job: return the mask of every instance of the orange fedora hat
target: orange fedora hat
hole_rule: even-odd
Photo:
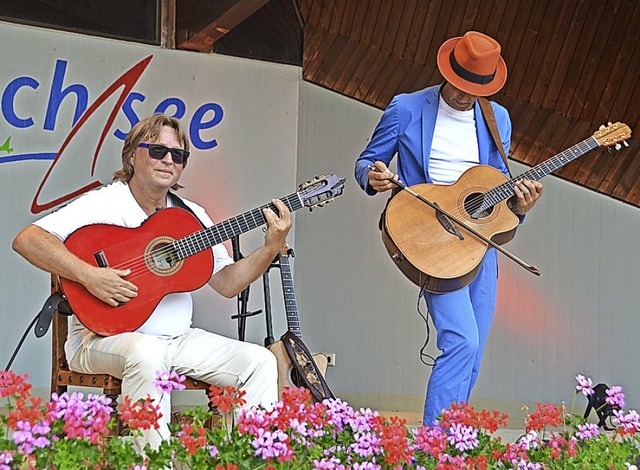
[[[475,96],[489,96],[499,91],[503,86],[506,80],[507,72],[506,64],[500,54],[501,48],[498,42],[487,35],[474,31],[469,31],[461,37],[452,38],[444,42],[438,51],[437,66],[444,79],[458,89]]]

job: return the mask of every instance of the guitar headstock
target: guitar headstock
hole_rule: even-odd
[[[626,140],[630,138],[631,134],[631,129],[624,123],[617,122],[613,124],[609,123],[606,127],[603,124],[593,135],[593,136],[601,147],[608,147],[615,146],[616,151],[620,149],[622,143],[626,146],[628,146]]]
[[[311,210],[316,207],[321,207],[332,201],[343,193],[345,178],[341,178],[333,174],[326,176],[324,175],[315,177],[314,179],[300,185],[298,193],[302,200],[304,205]]]

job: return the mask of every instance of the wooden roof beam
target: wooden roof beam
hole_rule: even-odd
[[[177,0],[177,14],[176,41],[178,49],[189,50],[208,53],[213,52],[214,44],[231,30],[266,4],[270,0]]]

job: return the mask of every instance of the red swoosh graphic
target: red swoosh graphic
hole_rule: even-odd
[[[73,138],[86,122],[107,99],[121,87],[123,89],[117,101],[106,122],[95,150],[91,168],[91,176],[93,176],[99,153],[106,137],[124,101],[135,85],[153,58],[152,54],[135,65],[127,71],[102,93],[98,98],[85,112],[72,129],[60,148],[49,169],[45,175],[34,197],[31,207],[32,214],[37,214],[69,200],[87,191],[101,186],[100,182],[96,180],[75,191],[51,201],[41,203],[37,200],[54,167],[59,161],[68,145],[72,142]]]

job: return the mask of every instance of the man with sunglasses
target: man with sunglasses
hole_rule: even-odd
[[[65,352],[72,370],[85,373],[108,374],[122,379],[122,392],[134,401],[149,396],[159,405],[162,416],[159,429],[146,431],[143,439],[154,447],[169,436],[168,424],[171,412],[170,397],[161,395],[155,384],[158,372],[171,371],[220,386],[231,386],[245,390],[246,406],[262,405],[269,406],[277,400],[277,368],[275,356],[262,346],[235,340],[191,327],[193,303],[189,292],[180,292],[165,296],[145,323],[137,331],[102,337],[88,330],[73,315]],[[49,272],[82,284],[95,297],[114,307],[127,302],[139,294],[130,269],[99,268],[85,262],[67,250],[63,242],[72,233],[83,226],[100,223],[137,228],[151,215],[165,207],[184,204],[205,226],[212,226],[213,222],[202,207],[190,201],[176,197],[169,190],[179,188],[178,182],[187,164],[189,156],[189,141],[178,120],[160,113],[142,120],[132,128],[125,140],[122,153],[122,168],[114,174],[114,182],[96,190],[88,192],[66,206],[26,227],[14,240],[13,248],[35,266]],[[291,222],[289,210],[280,200],[273,200],[279,214],[265,207],[266,232],[264,244],[250,255],[234,263],[223,244],[213,246],[214,270],[208,285],[227,298],[234,297],[265,272],[285,241]]]

